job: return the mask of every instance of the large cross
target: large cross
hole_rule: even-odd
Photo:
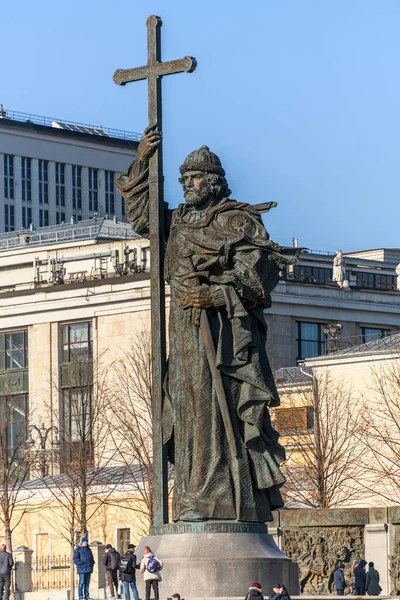
[[[149,170],[150,248],[151,252],[150,269],[151,293],[152,369],[153,448],[153,491],[154,525],[160,525],[168,522],[168,471],[166,453],[162,441],[162,403],[163,385],[166,367],[165,301],[164,264],[164,208],[162,148],[160,144],[155,154],[150,160]],[[161,78],[165,75],[183,72],[193,72],[196,67],[196,60],[188,55],[181,59],[165,62],[161,62],[161,18],[151,14],[146,23],[147,29],[148,63],[144,66],[125,70],[121,69],[116,70],[113,77],[115,83],[122,85],[130,82],[148,79],[148,111],[149,125],[157,123],[157,129],[162,132],[162,109]]]

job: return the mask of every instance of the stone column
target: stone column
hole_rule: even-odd
[[[72,199],[72,165],[66,163],[65,168],[65,204],[66,222],[70,221],[72,215],[77,213],[76,209],[73,208]]]
[[[49,204],[44,204],[39,208],[43,208],[43,210],[49,210],[49,225],[53,225],[56,224],[56,213],[61,210],[61,206],[56,206],[56,192],[55,194],[56,187],[55,164],[56,163],[52,161],[48,161],[48,194]]]
[[[103,558],[105,551],[105,545],[97,541],[93,541],[90,545],[94,558],[95,562],[94,569],[91,577],[90,588],[90,596],[94,598],[106,598],[107,596],[106,592],[105,575],[105,571],[103,563]]]
[[[18,230],[22,228],[22,188],[21,165],[21,156],[15,156],[14,159],[14,224],[14,230]],[[25,201],[23,206],[27,206],[27,202]]]
[[[38,171],[39,167],[39,163],[38,159],[31,158],[31,183],[32,205],[32,222],[36,228],[39,226],[39,176]],[[30,225],[28,222],[28,226]]]
[[[111,212],[106,211],[105,202],[105,170],[101,169],[98,169],[98,212],[99,216],[103,216],[107,213],[109,218],[113,218]]]
[[[89,194],[89,190],[88,167],[82,167],[81,177],[82,191],[82,211],[81,209],[82,220],[86,220],[92,218],[93,214],[93,209],[89,212],[89,202],[88,198]]]
[[[23,600],[25,592],[32,592],[32,560],[33,550],[31,550],[25,546],[19,546],[13,553],[15,564],[15,600]]]
[[[387,523],[373,523],[371,524],[366,524],[364,531],[365,553],[365,560],[368,562],[373,561],[376,569],[380,575],[380,585],[382,589],[382,595],[390,595],[388,572],[388,556],[389,552],[388,545],[388,538]]]

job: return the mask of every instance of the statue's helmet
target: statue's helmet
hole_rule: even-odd
[[[207,146],[203,145],[198,149],[190,153],[186,158],[180,168],[181,175],[189,171],[199,171],[217,174],[225,177],[225,172],[222,167],[221,162],[218,156],[209,150]]]

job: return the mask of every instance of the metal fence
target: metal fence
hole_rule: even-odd
[[[141,134],[133,132],[100,126],[92,125],[56,118],[51,118],[33,114],[20,112],[6,109],[0,104],[0,118],[14,120],[27,123],[31,123],[56,128],[106,137],[117,138],[132,141],[140,141]]]
[[[71,557],[67,555],[60,555],[56,556],[40,556],[33,559],[32,564],[32,575],[33,591],[46,590],[56,590],[69,589],[71,581]]]

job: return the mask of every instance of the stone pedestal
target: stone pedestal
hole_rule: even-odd
[[[25,546],[20,546],[14,551],[13,555],[15,563],[15,598],[18,599],[24,596],[25,592],[32,592],[32,562],[33,550],[32,550]]]
[[[95,598],[106,598],[105,569],[103,563],[103,558],[105,551],[105,545],[96,541],[92,543],[91,542],[90,547],[92,551],[95,562],[90,584],[90,595]]]
[[[260,582],[266,596],[272,591],[272,585],[277,582],[283,583],[291,594],[298,594],[298,566],[281,552],[270,535],[265,525],[249,523],[208,521],[193,524],[187,523],[171,524],[153,529],[150,536],[142,539],[137,551],[138,560],[143,557],[144,546],[148,545],[164,565],[161,573],[163,580],[160,585],[160,596],[169,598],[175,593],[180,593],[183,598],[227,597],[243,597],[253,582]],[[143,577],[139,575],[137,579],[140,597],[144,597]]]
[[[364,531],[365,543],[365,552],[366,560],[374,562],[374,566],[378,571],[380,575],[380,587],[381,585],[383,595],[390,595],[390,590],[388,568],[388,558],[389,550],[388,546],[387,525],[386,523],[374,523],[372,524],[367,524]]]

